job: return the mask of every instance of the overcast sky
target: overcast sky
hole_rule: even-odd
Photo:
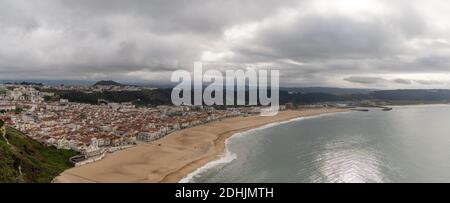
[[[251,67],[280,69],[282,85],[390,88],[450,88],[450,2],[443,0],[316,0],[312,1],[304,0],[175,0],[44,0],[40,1],[18,0],[0,0],[0,79],[56,79],[89,80],[112,79],[122,81],[155,81],[168,82],[171,72],[178,69],[192,69],[194,61],[204,61],[209,68]]]

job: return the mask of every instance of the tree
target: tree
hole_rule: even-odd
[[[45,102],[46,101],[50,101],[52,98],[52,97],[47,95],[45,96],[44,97]]]
[[[19,114],[24,110],[21,108],[16,108],[14,112],[17,114]]]

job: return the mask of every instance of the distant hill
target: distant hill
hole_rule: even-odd
[[[418,101],[450,101],[450,90],[440,89],[404,89],[402,90],[391,90],[375,91],[370,94],[373,99],[393,101],[403,100]]]
[[[129,91],[106,91],[100,92],[88,93],[77,91],[55,91],[54,93],[60,97],[58,98],[68,99],[69,101],[81,103],[97,104],[99,99],[105,100],[109,102],[115,102],[119,103],[126,102],[132,102],[136,105],[171,105],[171,89],[158,89],[156,90],[151,90]]]
[[[47,147],[27,137],[27,136],[13,128],[6,126],[5,128],[1,127],[0,134],[0,183],[14,183],[18,182],[37,183],[46,183],[50,182],[58,175],[66,169],[73,167],[69,160],[69,158],[77,154],[76,152],[69,150],[59,150],[53,147]],[[3,131],[6,130],[6,134],[3,138]],[[4,125],[2,121],[0,121],[0,126]]]
[[[91,85],[95,83],[95,81],[76,80],[25,80],[30,83],[35,83],[39,84],[55,86],[64,85],[82,85],[86,86]],[[0,80],[0,83],[6,84],[7,83],[20,83],[23,81],[21,80]]]
[[[350,88],[344,88],[324,87],[281,87],[280,90],[289,91],[287,92],[304,93],[324,93],[337,95],[356,94],[367,94],[376,90],[372,89],[368,89]]]
[[[17,85],[32,86],[43,86],[43,84],[41,83],[29,82],[24,81],[20,82],[7,82],[3,84]]]
[[[281,88],[279,94],[280,104],[292,103],[301,104],[310,104],[324,102],[334,102],[353,101],[355,102],[365,100],[383,101],[394,104],[413,103],[446,103],[450,102],[450,90],[444,90],[422,89],[415,90],[411,89],[401,90],[382,90],[360,89],[325,88]],[[109,91],[88,93],[77,91],[72,91],[66,90],[53,92],[60,98],[67,99],[70,101],[82,103],[97,104],[99,99],[102,99],[111,102],[131,102],[137,105],[153,106],[162,105],[171,105],[171,89],[156,89],[152,90],[128,91]]]
[[[98,81],[98,82],[93,85],[95,86],[124,86],[124,85],[114,81],[110,80],[104,80],[102,81]]]

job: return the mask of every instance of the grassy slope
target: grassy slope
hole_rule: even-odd
[[[59,150],[53,147],[47,147],[29,138],[22,133],[10,127],[7,127],[7,133],[6,137],[9,141],[11,145],[8,145],[4,139],[0,136],[0,182],[35,182],[40,183],[51,182],[51,180],[63,171],[73,166],[69,161],[69,157],[76,155],[76,152],[69,150]],[[22,172],[22,176],[19,171],[19,165]]]

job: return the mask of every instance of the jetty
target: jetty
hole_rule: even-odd
[[[356,111],[365,112],[369,112],[369,109],[364,109],[354,108],[350,110]]]

